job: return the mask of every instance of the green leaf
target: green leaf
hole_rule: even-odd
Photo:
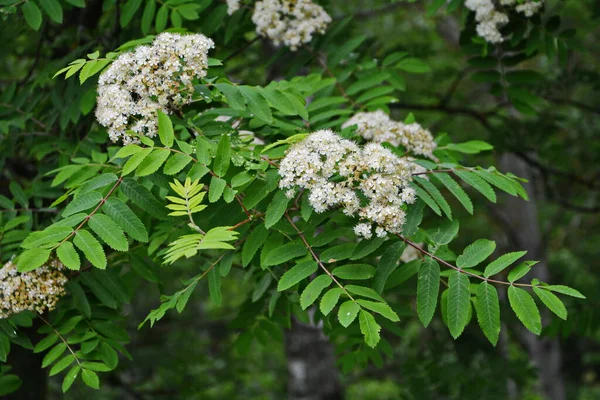
[[[128,242],[121,228],[109,217],[105,215],[96,213],[98,214],[93,215],[88,222],[89,227],[111,248],[118,251],[127,251],[129,248]]]
[[[527,274],[531,269],[531,267],[538,263],[538,261],[525,261],[513,269],[508,275],[508,279],[510,283],[517,281]]]
[[[117,181],[118,179],[117,175],[110,173],[105,173],[94,178],[87,182],[78,189],[77,195],[79,196],[92,191],[96,189],[104,187]]]
[[[566,308],[560,299],[555,295],[551,292],[542,288],[543,287],[534,286],[533,289],[534,292],[543,303],[554,313],[563,320],[567,320],[567,312]]]
[[[122,8],[120,16],[120,25],[122,28],[126,27],[133,17],[139,8],[143,0],[128,0]]]
[[[549,290],[555,292],[582,299],[586,299],[586,297],[585,296],[575,289],[562,285],[546,285],[548,286],[543,286],[543,289]]]
[[[79,196],[69,203],[69,204],[65,209],[62,214],[63,217],[67,217],[76,213],[90,209],[98,205],[103,197],[99,192],[90,192]]]
[[[254,228],[248,236],[246,241],[242,249],[242,266],[245,267],[248,265],[258,250],[265,242],[268,236],[268,232],[262,223]]]
[[[389,246],[381,257],[380,261],[373,280],[373,287],[378,293],[382,293],[388,278],[397,267],[398,266],[398,262],[406,246],[403,242],[396,242]]]
[[[356,300],[358,301],[359,305],[370,310],[379,314],[393,322],[397,322],[400,320],[397,314],[393,311],[389,305],[383,302],[377,302],[361,299]]]
[[[473,214],[473,205],[471,200],[467,194],[453,178],[449,174],[443,173],[435,173],[431,175],[445,186],[459,201],[467,211],[471,214]]]
[[[278,265],[288,261],[295,258],[305,255],[307,251],[306,247],[303,244],[295,242],[291,242],[277,248],[268,253],[264,261],[264,267]]]
[[[430,234],[431,239],[437,246],[445,245],[451,242],[458,233],[459,229],[459,223],[457,219],[453,221],[446,221],[438,227],[436,231]]]
[[[65,241],[56,249],[56,253],[60,261],[68,268],[72,270],[79,270],[81,264],[79,255],[71,242]]]
[[[484,170],[477,170],[473,172],[492,185],[493,185],[501,190],[514,196],[517,196],[517,190],[515,185],[510,179],[500,175]]]
[[[230,107],[236,110],[242,111],[246,109],[244,97],[239,89],[235,86],[228,83],[216,83],[215,86],[218,90],[224,94]]]
[[[12,374],[8,374],[4,373],[0,378],[0,396],[11,395],[9,394],[13,393],[21,387],[23,382],[17,375]]]
[[[320,275],[310,282],[307,286],[302,293],[300,297],[300,304],[302,309],[304,310],[313,304],[324,289],[328,287],[333,281],[328,275]]]
[[[145,176],[152,174],[158,170],[164,163],[167,159],[171,153],[168,149],[155,149],[146,157],[142,161],[138,167],[137,167],[135,175],[140,177]]]
[[[424,73],[430,71],[430,67],[424,62],[418,59],[414,58],[406,58],[397,63],[396,67],[402,70],[413,73]]]
[[[342,288],[336,287],[327,291],[323,296],[320,303],[320,309],[323,315],[328,315],[333,309],[337,303],[341,294],[343,293]]]
[[[83,369],[81,375],[82,375],[82,379],[85,384],[91,388],[95,389],[99,389],[99,379],[96,373],[88,369]]]
[[[72,385],[79,374],[81,370],[81,368],[77,365],[76,365],[69,370],[65,376],[62,383],[62,389],[63,393],[66,393]]]
[[[216,268],[212,268],[210,272],[209,270],[208,276],[209,294],[212,302],[216,305],[220,305],[222,301],[221,286],[221,276]]]
[[[66,226],[50,226],[42,231],[34,232],[28,235],[26,239],[22,242],[21,247],[28,249],[35,249],[41,247],[48,247],[47,245],[51,245],[59,242],[63,240],[73,232],[73,228]],[[9,229],[5,225],[5,231]]]
[[[214,176],[211,178],[208,195],[208,198],[211,203],[218,201],[220,197],[221,197],[226,186],[226,180]]]
[[[447,217],[448,219],[452,220],[452,215],[451,210],[449,205],[441,193],[430,181],[415,175],[414,180],[416,181],[425,188],[425,189],[431,196],[436,202]]]
[[[135,170],[148,155],[153,151],[153,147],[147,147],[149,148],[144,148],[138,152],[137,152],[129,159],[127,161],[124,165],[122,171],[122,176],[127,175]]]
[[[464,269],[473,267],[479,264],[483,261],[490,255],[493,253],[496,247],[496,243],[493,241],[485,239],[479,239],[470,245],[466,247],[461,255],[459,255],[456,261],[457,267]]]
[[[250,111],[258,118],[262,120],[267,123],[272,123],[273,119],[271,111],[268,103],[259,90],[256,88],[248,86],[238,86],[239,89],[246,100]]]
[[[44,10],[53,21],[59,24],[63,22],[63,12],[62,8],[60,4],[57,0],[39,0],[40,4]]]
[[[497,291],[494,286],[484,281],[483,283],[479,284],[476,292],[477,300],[475,304],[476,311],[478,322],[484,334],[491,343],[495,346],[497,344],[501,327],[500,318],[500,312],[499,301]]]
[[[490,202],[496,203],[497,200],[496,195],[492,187],[488,183],[472,172],[467,171],[463,170],[454,170],[454,173],[460,177],[464,181],[485,196]]]
[[[455,271],[450,276],[448,280],[449,289],[447,310],[448,320],[448,325],[450,332],[454,339],[458,338],[462,333],[468,321],[470,306],[469,280],[467,276],[459,271]]]
[[[338,267],[332,270],[333,275],[342,279],[357,280],[368,279],[372,278],[375,274],[376,270],[373,266],[366,264],[350,264]]]
[[[278,191],[273,198],[273,199],[267,208],[265,216],[265,227],[268,229],[275,225],[282,217],[284,214],[290,199],[286,196],[284,191]]]
[[[525,327],[538,336],[542,331],[541,321],[541,316],[535,302],[529,293],[524,290],[511,285],[508,289],[508,296],[510,305],[520,321],[522,322]]]
[[[134,203],[146,212],[160,219],[167,219],[165,212],[165,208],[162,203],[158,201],[150,191],[131,178],[126,178],[122,180],[121,188],[122,192]]]
[[[349,300],[342,303],[338,311],[338,320],[342,326],[347,327],[354,321],[358,314],[360,310],[360,306],[355,302],[351,300]]]
[[[20,254],[17,260],[17,270],[22,273],[31,271],[43,265],[48,259],[50,257],[51,251],[46,249],[37,248],[28,250]]]
[[[432,197],[423,189],[419,186],[411,182],[411,186],[415,191],[418,197],[419,198],[428,206],[439,216],[443,215],[442,214],[439,207]]]
[[[53,332],[38,342],[35,346],[33,350],[34,353],[39,353],[46,350],[47,349],[57,342],[58,338],[57,334]]]
[[[102,361],[108,366],[112,369],[118,365],[118,354],[107,342],[103,342],[100,346],[100,353]],[[97,328],[101,325],[95,325]],[[126,338],[127,337],[126,332],[124,332]]]
[[[346,285],[345,288],[349,293],[360,296],[380,301],[384,301],[384,299],[374,290],[368,287],[363,286],[351,285]]]
[[[370,348],[375,348],[377,344],[380,340],[380,334],[381,326],[376,322],[374,317],[369,313],[363,310],[360,310],[359,319],[359,324],[361,332],[364,336],[365,342]]]
[[[258,283],[254,285],[254,289],[252,293],[252,297],[251,298],[252,302],[256,302],[263,296],[270,286],[273,279],[273,276],[269,273],[265,273],[258,282]]]
[[[147,35],[150,31],[156,10],[156,0],[150,0],[146,2],[143,13],[141,21],[141,30],[143,35]]]
[[[224,134],[219,141],[215,158],[213,166],[215,174],[220,177],[224,176],[227,172],[229,168],[231,157],[231,145],[228,134]]]
[[[476,140],[469,141],[455,144],[451,143],[444,146],[449,150],[457,151],[462,153],[469,154],[476,154],[482,151],[492,150],[493,146],[483,141]]]
[[[45,368],[51,364],[56,360],[67,350],[67,346],[64,342],[60,342],[51,349],[44,357],[42,361],[42,368]]]
[[[77,232],[73,241],[76,247],[80,249],[93,266],[101,269],[105,269],[107,264],[107,259],[101,244],[93,235],[86,230],[82,229]]]
[[[158,121],[158,132],[159,138],[161,142],[164,146],[169,148],[173,146],[174,138],[174,131],[172,122],[169,116],[163,112],[157,109]]]
[[[89,302],[83,289],[80,285],[73,280],[69,280],[67,283],[67,287],[73,296],[75,300],[77,306],[83,313],[86,318],[91,318],[91,308]]]
[[[157,32],[162,32],[166,28],[168,17],[169,8],[167,4],[163,4],[159,9],[156,16],[155,24],[155,28]]]
[[[180,153],[176,153],[168,160],[163,169],[163,173],[167,175],[173,175],[178,173],[193,160],[189,155]]]
[[[419,317],[424,326],[427,327],[431,321],[435,312],[439,290],[440,280],[440,268],[437,262],[430,257],[429,256],[421,266],[420,266],[418,274],[417,293],[417,309]]]
[[[75,357],[73,354],[69,354],[57,362],[51,369],[49,373],[49,376],[53,376],[61,372],[68,367],[75,361]]]
[[[273,108],[278,110],[287,115],[296,115],[297,113],[293,103],[290,100],[285,94],[278,90],[271,87],[268,87],[261,90],[262,95],[266,98]]]
[[[485,268],[484,275],[487,278],[500,272],[512,264],[527,253],[527,251],[520,251],[518,252],[513,252],[505,254],[501,256],[497,259],[491,263]]]
[[[40,27],[42,22],[42,15],[40,10],[37,6],[32,0],[28,0],[23,4],[22,9],[24,17],[28,25],[33,29],[37,31]]]
[[[283,274],[278,283],[277,290],[282,291],[287,289],[293,286],[299,282],[307,278],[311,275],[317,271],[318,267],[316,262],[310,260],[308,261],[300,262],[290,269]],[[268,260],[272,253],[278,249],[274,249],[267,257]],[[290,243],[285,246],[293,245],[295,243]]]

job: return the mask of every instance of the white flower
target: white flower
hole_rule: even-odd
[[[237,11],[240,7],[240,0],[227,0],[227,4],[228,10],[227,8],[228,15],[231,15]]]
[[[357,133],[365,139],[378,143],[387,142],[395,146],[402,145],[407,151],[434,159],[433,151],[436,147],[432,134],[417,123],[406,124],[391,120],[387,114],[380,110],[373,112],[365,112],[357,113],[342,125],[342,129],[353,125],[357,125]]]
[[[270,38],[276,45],[283,44],[292,50],[296,50],[302,44],[310,42],[315,33],[324,33],[327,26],[332,20],[322,7],[314,3],[310,0],[262,0],[255,4],[252,20],[256,26],[256,31],[259,35]]]
[[[139,141],[136,137],[129,134],[128,130],[133,131],[136,135],[155,136],[157,132],[157,110],[168,113],[190,102],[193,91],[193,79],[205,77],[208,66],[208,50],[214,46],[213,41],[201,34],[185,35],[162,33],[156,37],[151,46],[139,46],[132,52],[125,53],[119,56],[106,71],[101,74],[99,80],[96,116],[99,123],[107,128],[110,139],[114,142],[120,139],[126,144]]]
[[[308,200],[315,211],[320,213],[335,207],[341,207],[344,213],[351,216],[356,214],[364,222],[355,226],[355,233],[366,238],[372,237],[371,224],[375,223],[380,230],[375,229],[379,237],[383,237],[388,233],[400,233],[405,219],[405,205],[415,202],[415,192],[410,186],[412,175],[412,163],[406,159],[398,157],[389,150],[376,143],[368,143],[362,148],[329,130],[321,130],[310,134],[304,141],[292,145],[280,163],[279,172],[281,177],[280,186],[288,196],[293,195],[292,189],[304,188],[308,190]]]
[[[543,5],[543,0],[526,0],[518,4],[515,0],[500,0],[499,3],[505,12],[499,11],[495,6],[492,0],[465,0],[465,7],[475,12],[475,18],[478,23],[476,28],[477,34],[488,42],[493,43],[501,43],[504,39],[499,29],[510,21],[506,12],[513,8],[518,12],[522,13],[527,17],[531,17],[541,9]]]
[[[52,260],[48,264],[25,273],[19,273],[15,264],[11,261],[7,262],[0,270],[0,319],[7,318],[22,311],[29,310],[39,313],[54,309],[59,299],[65,292],[64,286],[67,281],[67,276],[61,271],[65,269],[62,264],[56,260]]]

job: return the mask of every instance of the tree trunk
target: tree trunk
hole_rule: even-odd
[[[344,399],[343,390],[339,380],[339,374],[335,362],[333,347],[323,332],[321,324],[314,325],[301,323],[292,318],[292,328],[286,332],[285,346],[287,358],[288,372],[288,399],[293,400],[340,400]]]
[[[512,196],[506,196],[502,204],[498,206],[498,210],[509,230],[508,234],[515,248],[510,251],[527,250],[527,259],[540,261],[532,270],[530,276],[545,282],[550,282],[550,275],[547,263],[546,251],[541,233],[536,200],[540,199],[532,185],[534,177],[530,166],[512,153],[505,153],[499,161],[503,172],[511,172],[520,177],[528,179],[530,183],[524,185],[531,199],[527,202]],[[565,400],[566,396],[563,377],[561,371],[562,360],[560,347],[557,339],[551,338],[538,337],[523,328],[520,336],[526,345],[532,362],[538,370],[539,384],[539,391],[548,400]]]

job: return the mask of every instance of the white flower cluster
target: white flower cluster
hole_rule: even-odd
[[[46,310],[53,310],[61,296],[65,293],[64,285],[67,283],[67,277],[62,271],[64,268],[60,261],[54,260],[45,265],[27,273],[19,273],[15,264],[11,261],[5,264],[0,271],[0,318],[7,318],[22,311],[29,310],[42,313]]]
[[[385,237],[387,233],[400,233],[405,220],[405,211],[402,206],[415,202],[416,192],[409,186],[412,178],[410,162],[395,155],[389,150],[376,143],[369,143],[361,147],[329,130],[321,130],[311,134],[303,141],[295,144],[290,148],[280,163],[279,172],[281,177],[280,188],[287,189],[287,197],[293,197],[298,188],[307,189],[309,193],[308,200],[316,212],[323,212],[334,207],[341,206],[344,213],[351,216],[357,214],[362,221],[355,228],[356,234],[368,238],[372,237],[372,223],[376,225],[375,234],[380,237]]]
[[[231,15],[237,11],[240,7],[240,0],[227,0],[227,4],[228,10],[227,8],[228,15]]]
[[[205,77],[208,66],[207,52],[214,46],[213,41],[201,34],[185,35],[163,33],[158,35],[150,46],[138,46],[135,51],[121,54],[99,78],[96,117],[100,124],[107,127],[110,139],[115,142],[121,138],[124,144],[140,141],[134,136],[126,132],[131,129],[136,135],[155,136],[157,132],[157,109],[167,113],[190,102],[193,91],[193,79]]]
[[[283,44],[295,50],[302,44],[310,42],[315,33],[324,33],[327,26],[332,20],[323,8],[309,0],[262,0],[255,4],[252,20],[256,26],[256,31],[259,35],[270,38],[276,45]]]
[[[357,133],[366,139],[378,143],[387,142],[395,146],[401,145],[408,151],[418,155],[423,155],[428,157],[434,159],[433,151],[436,147],[432,134],[417,123],[406,124],[393,120],[384,112],[380,110],[373,112],[365,112],[357,113],[342,125],[342,129],[353,125],[357,125]]]
[[[475,18],[478,23],[476,29],[479,36],[483,38],[488,42],[493,43],[499,43],[503,41],[502,33],[498,30],[503,26],[509,22],[508,15],[504,12],[497,10],[494,4],[493,0],[466,0],[465,5],[467,8],[475,12]],[[504,11],[508,11],[508,7],[513,7],[518,12],[523,14],[527,17],[531,17],[541,9],[543,5],[543,0],[525,0],[521,2],[517,2],[517,0],[499,0],[500,5],[504,7]]]

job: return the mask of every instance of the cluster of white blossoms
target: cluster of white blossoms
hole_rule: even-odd
[[[330,130],[320,130],[311,134],[304,140],[291,146],[280,164],[279,173],[281,177],[280,188],[287,189],[286,195],[291,198],[298,189],[307,189],[309,202],[316,212],[323,212],[334,207],[342,207],[344,213],[351,216],[357,214],[361,221],[355,228],[355,233],[366,238],[371,238],[373,234],[372,227],[376,225],[375,234],[379,237],[385,237],[387,233],[400,233],[405,220],[405,211],[402,206],[415,202],[416,193],[410,186],[412,178],[410,162],[397,156],[377,143],[369,143],[362,147],[349,140],[343,138]]]
[[[15,264],[11,261],[5,264],[0,271],[0,318],[7,318],[22,311],[29,310],[39,313],[54,309],[59,299],[65,292],[64,286],[67,281],[67,276],[61,271],[65,268],[59,261],[53,260],[46,265],[25,273],[19,273]]]
[[[407,124],[392,120],[384,111],[378,110],[374,112],[365,112],[357,113],[342,125],[342,129],[353,125],[357,125],[357,133],[366,139],[378,143],[387,142],[395,146],[401,145],[408,151],[417,155],[422,155],[434,159],[433,152],[436,148],[436,144],[431,133],[427,130],[417,123]]]
[[[240,0],[227,0],[227,4],[228,10],[227,8],[228,15],[231,15],[237,11],[240,7]]]
[[[156,37],[150,46],[138,46],[135,51],[121,54],[99,78],[96,117],[100,124],[108,129],[109,137],[114,142],[122,138],[124,144],[139,142],[135,135],[152,137],[157,134],[157,110],[167,113],[191,102],[193,90],[193,79],[206,76],[208,65],[207,53],[214,45],[212,40],[200,34],[186,35],[163,33]],[[134,131],[134,135],[129,135],[128,130]]]
[[[541,9],[543,5],[543,0],[525,0],[521,1],[513,0],[499,0],[499,3],[505,10],[497,10],[493,0],[466,0],[465,5],[467,8],[475,12],[475,17],[477,24],[476,30],[479,36],[483,38],[488,42],[493,43],[499,43],[504,41],[499,29],[510,21],[506,13],[511,6],[518,12],[523,14],[527,17],[531,17]]]
[[[259,35],[267,37],[273,41],[275,45],[283,44],[295,50],[302,44],[310,42],[315,33],[324,33],[327,26],[332,20],[323,8],[309,0],[262,0],[255,4],[252,20],[256,26],[256,31]]]

